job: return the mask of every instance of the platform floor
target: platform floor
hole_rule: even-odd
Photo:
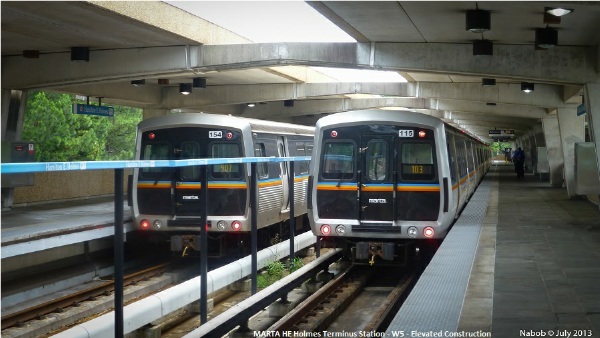
[[[524,181],[517,180],[511,166],[500,166],[498,173],[499,182],[498,221],[496,232],[496,243],[492,327],[493,337],[518,337],[521,330],[592,330],[593,336],[600,337],[600,212],[597,206],[583,199],[569,199],[565,188],[550,188],[548,182],[542,182],[529,174]]]
[[[600,211],[598,206],[582,198],[569,199],[566,188],[551,188],[549,182],[531,174],[526,175],[524,180],[518,180],[512,165],[497,162],[489,171],[462,214],[389,327],[387,333],[408,337],[466,336],[504,338],[541,336],[548,337],[600,337]]]

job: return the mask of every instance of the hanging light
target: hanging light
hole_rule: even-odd
[[[482,86],[495,86],[496,84],[496,79],[492,78],[483,78],[482,81]]]
[[[544,12],[550,14],[554,16],[560,17],[571,13],[574,12],[574,9],[563,8],[557,7],[545,7]]]
[[[521,90],[526,93],[529,93],[534,91],[534,83],[526,82],[522,82],[521,85]]]
[[[493,55],[493,42],[489,40],[485,40],[481,39],[483,40],[477,40],[473,41],[473,55]]]
[[[71,61],[84,62],[89,62],[89,55],[90,51],[88,47],[72,47],[71,50]]]
[[[192,84],[188,83],[180,83],[179,90],[181,94],[186,95],[190,94],[192,91]]]
[[[131,84],[134,86],[138,86],[146,84],[145,83],[145,79],[140,79],[136,80],[131,80]]]
[[[536,29],[535,34],[535,45],[539,47],[547,49],[556,46],[558,42],[558,32],[555,28],[547,27],[545,28],[540,28]]]
[[[207,84],[206,78],[201,78],[197,77],[199,78],[193,78],[193,87],[196,88],[206,88]]]
[[[476,4],[476,10],[467,10],[466,15],[466,30],[475,33],[482,33],[491,29],[491,16],[489,11],[483,10],[479,10]]]

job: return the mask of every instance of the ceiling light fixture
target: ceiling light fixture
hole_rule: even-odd
[[[132,80],[131,83],[132,85],[137,86],[144,85],[145,83],[145,79],[141,79],[137,80]]]
[[[201,78],[197,77],[199,78],[193,78],[193,87],[196,88],[206,88],[207,84],[206,78]]]
[[[72,47],[71,50],[71,61],[74,61],[89,62],[89,55],[90,51],[88,47]]]
[[[558,31],[550,27],[540,28],[536,29],[535,34],[535,45],[546,49],[551,48],[557,45],[558,41]]]
[[[574,12],[574,9],[563,8],[557,7],[545,7],[544,12],[550,14],[554,16],[560,17],[571,13]]]
[[[247,106],[251,108],[254,107],[255,107],[255,103],[247,103]]]
[[[526,93],[529,93],[534,91],[534,83],[526,82],[521,82],[521,90]]]
[[[40,56],[40,51],[38,50],[23,50],[22,54],[24,58],[39,58]]]
[[[476,3],[476,10],[467,10],[466,15],[466,30],[475,33],[482,33],[491,29],[491,16],[489,11],[483,10],[479,10]]]
[[[179,88],[180,93],[184,95],[187,95],[191,93],[192,91],[192,84],[188,83],[180,83]]]
[[[482,86],[495,86],[496,84],[496,79],[490,78],[483,78],[482,81]]]
[[[473,55],[493,55],[493,44],[494,43],[489,40],[485,40],[481,39],[483,40],[477,40],[473,41]]]
[[[293,107],[294,105],[294,100],[284,100],[284,107]]]

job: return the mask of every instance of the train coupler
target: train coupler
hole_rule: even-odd
[[[172,252],[181,252],[189,250],[187,248],[192,249],[196,251],[200,251],[200,236],[192,235],[177,235],[175,236],[171,236],[170,244],[170,248]]]
[[[395,256],[395,247],[393,243],[369,242],[357,242],[355,250],[355,258],[358,260],[369,260],[369,264],[373,265],[375,261],[375,257],[378,256],[382,259],[388,261],[393,261]]]

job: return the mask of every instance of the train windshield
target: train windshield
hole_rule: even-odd
[[[169,144],[165,143],[155,143],[153,144],[147,144],[143,147],[142,152],[141,160],[147,161],[162,160],[170,160],[169,153]],[[141,168],[140,173],[142,177],[152,179],[156,179],[166,177],[168,178],[169,168],[165,167],[158,167],[152,168]]]
[[[329,142],[325,144],[324,148],[322,177],[325,179],[349,179],[353,177],[354,173],[354,159],[355,147],[353,143],[349,142]]]

